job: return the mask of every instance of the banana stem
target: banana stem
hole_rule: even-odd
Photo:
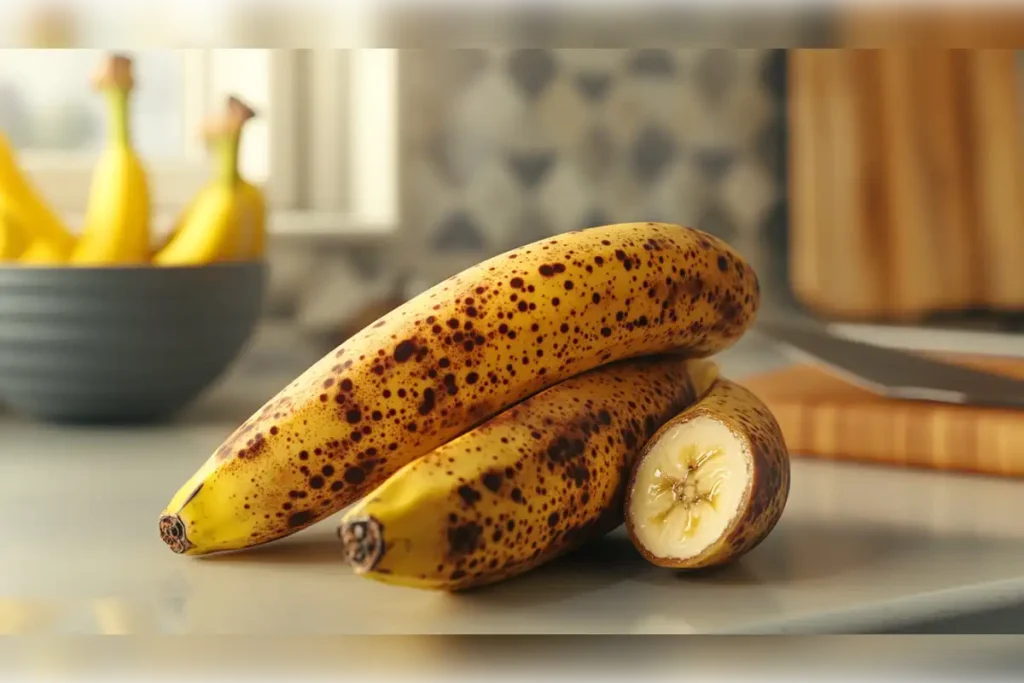
[[[204,135],[208,146],[217,159],[217,181],[233,189],[242,180],[239,165],[239,161],[242,132],[246,122],[255,115],[252,109],[238,98],[233,96],[228,98],[227,111],[225,115],[210,119],[205,126]]]
[[[229,188],[233,188],[239,181],[240,177],[238,165],[240,144],[240,136],[236,130],[222,135],[217,141],[218,181]]]
[[[129,148],[131,143],[130,124],[128,113],[128,92],[122,89],[110,88],[105,91],[109,107],[109,134],[111,142],[114,146],[122,148]]]

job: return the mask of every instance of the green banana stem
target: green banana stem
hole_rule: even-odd
[[[122,149],[131,147],[130,124],[128,113],[128,91],[117,88],[107,88],[106,93],[110,113],[109,122],[109,133],[111,144]]]
[[[238,132],[224,133],[216,142],[217,174],[218,182],[229,188],[234,188],[240,179],[238,163],[239,161],[240,139]]]

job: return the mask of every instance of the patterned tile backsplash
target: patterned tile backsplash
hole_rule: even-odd
[[[406,259],[393,262],[386,277],[404,279],[412,295],[469,263],[531,241],[576,228],[614,222],[656,220],[688,224],[715,233],[734,245],[758,267],[770,295],[784,289],[785,231],[785,51],[779,50],[708,49],[525,49],[405,50],[400,57],[401,246]],[[339,276],[337,284],[349,293],[355,276]],[[301,299],[324,299],[306,292]]]

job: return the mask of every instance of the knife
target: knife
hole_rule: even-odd
[[[823,365],[850,382],[882,396],[900,399],[999,407],[1024,408],[1024,381],[933,359],[914,353],[838,337],[814,325],[764,321],[757,324],[756,328],[789,350],[790,354]]]

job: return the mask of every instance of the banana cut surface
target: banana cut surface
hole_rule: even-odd
[[[632,474],[626,498],[626,523],[632,542],[647,559],[658,566],[696,569],[729,563],[753,549],[772,531],[783,513],[790,487],[790,458],[779,424],[763,402],[747,389],[726,378],[719,378],[707,395],[663,426],[645,445]]]

